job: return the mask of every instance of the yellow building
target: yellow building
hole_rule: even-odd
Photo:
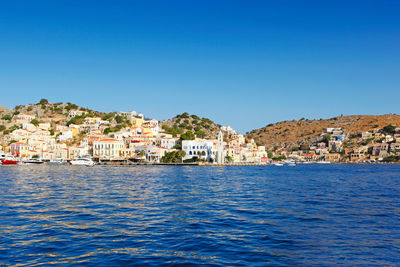
[[[142,126],[144,122],[143,117],[136,117],[131,120],[132,126],[133,127],[142,127]]]
[[[120,153],[125,147],[125,146],[124,142],[116,139],[109,138],[107,139],[102,139],[98,141],[94,141],[93,144],[93,157],[95,158],[99,158],[100,160],[105,159],[111,160],[116,159],[121,159],[121,153]]]

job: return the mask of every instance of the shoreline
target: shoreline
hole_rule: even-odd
[[[187,163],[98,163],[94,166],[111,166],[116,167],[123,166],[127,167],[132,166],[188,166],[211,167],[231,167],[229,166],[236,167],[244,166],[251,167],[258,166],[287,167],[293,167],[301,165],[333,165],[400,165],[400,162],[374,163],[350,163],[337,162],[333,163],[326,164],[312,163],[299,163],[294,166],[290,166],[284,163],[282,166],[277,166],[273,164],[248,163],[228,164],[209,164]],[[61,165],[51,165],[44,163],[46,164],[35,164],[13,165],[4,165],[0,164],[0,167],[5,166],[49,166],[53,167],[62,166],[74,166],[69,164]]]

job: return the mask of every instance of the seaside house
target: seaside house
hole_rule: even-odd
[[[30,151],[29,153],[30,148],[28,144],[20,142],[15,142],[17,143],[12,143],[10,146],[10,152],[12,156],[17,157],[29,157],[30,155]]]
[[[179,138],[166,138],[160,137],[162,138],[156,138],[156,145],[161,147],[165,147],[167,149],[171,149],[175,146],[178,139]]]
[[[340,154],[338,153],[327,153],[329,154],[325,154],[325,161],[334,162],[339,162],[340,160]]]
[[[390,144],[390,153],[397,154],[400,152],[400,142],[396,142],[398,141],[395,142]]]
[[[125,148],[125,145],[123,141],[112,138],[106,138],[98,141],[94,141],[93,144],[93,157],[102,160],[112,160],[121,159],[120,151]]]
[[[72,147],[68,147],[68,159],[70,159],[70,160],[84,157],[88,156],[88,147],[82,146],[74,146]]]
[[[197,139],[195,140],[183,140],[182,143],[182,149],[186,154],[183,159],[183,160],[190,159],[194,157],[197,157],[207,161],[215,161],[216,155],[216,151],[217,151],[214,145],[214,141],[207,140],[203,139]]]
[[[164,153],[168,150],[166,148],[154,146],[140,146],[136,148],[136,151],[139,156],[140,152],[143,152],[145,157],[147,161],[154,162],[160,162],[161,158],[166,154]]]
[[[304,160],[309,162],[310,161],[314,161],[316,158],[314,153],[306,153],[304,156]]]

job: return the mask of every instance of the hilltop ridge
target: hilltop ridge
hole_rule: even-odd
[[[302,144],[306,144],[309,145],[321,139],[320,135],[328,128],[342,128],[345,133],[349,135],[356,134],[384,127],[388,125],[392,125],[400,127],[400,115],[388,114],[384,115],[355,115],[334,117],[329,119],[311,120],[305,119],[277,122],[258,129],[253,130],[247,134],[247,137],[252,138],[258,143],[266,146],[267,149],[272,150],[277,147],[280,148],[290,149],[294,147],[298,147]]]
[[[207,118],[202,118],[196,115],[191,115],[186,112],[178,115],[172,118],[167,120],[161,121],[160,125],[166,132],[171,134],[175,136],[182,133],[189,131],[193,132],[197,136],[207,138],[216,138],[217,135],[221,128],[221,125],[217,124],[211,120]]]

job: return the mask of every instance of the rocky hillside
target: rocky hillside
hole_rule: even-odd
[[[3,112],[8,110],[8,109],[2,106],[0,106],[0,112]]]
[[[279,122],[274,124],[271,124],[259,129],[251,131],[247,136],[254,138],[257,143],[265,145],[270,151],[277,147],[288,148],[298,147],[302,144],[310,144],[321,139],[320,134],[326,131],[326,128],[342,128],[346,134],[357,134],[365,131],[369,131],[378,128],[382,128],[388,125],[393,125],[400,128],[400,115],[395,115],[389,114],[387,115],[364,115],[342,116],[328,119],[312,120],[305,119]]]
[[[221,126],[206,118],[201,118],[196,115],[190,115],[186,112],[178,115],[171,119],[165,120],[160,123],[165,132],[169,133],[175,136],[179,134],[185,133],[189,131],[193,132],[196,136],[203,138],[216,138]]]
[[[35,115],[37,119],[35,120],[39,123],[43,122],[47,122],[51,123],[53,129],[56,124],[66,125],[72,119],[68,117],[70,110],[79,109],[88,111],[88,116],[99,116],[105,114],[98,112],[83,108],[71,103],[49,103],[46,99],[42,99],[39,103],[34,104],[24,105],[19,105],[12,109],[0,109],[0,135],[10,132],[16,129],[20,128],[20,125],[16,125],[13,119],[15,115],[16,116],[20,114],[27,113]]]

